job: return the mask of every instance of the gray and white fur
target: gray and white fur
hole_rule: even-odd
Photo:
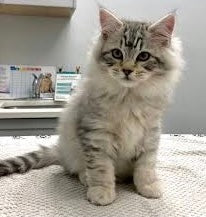
[[[182,70],[181,43],[173,34],[175,19],[174,14],[170,14],[154,23],[121,20],[105,9],[100,9],[101,34],[95,42],[91,53],[87,72],[77,92],[68,103],[61,117],[59,127],[59,140],[57,146],[51,149],[46,148],[23,156],[0,161],[0,176],[40,168],[54,164],[62,165],[70,174],[76,174],[84,185],[88,187],[87,197],[90,202],[97,205],[106,205],[112,203],[115,199],[115,181],[133,177],[134,184],[138,193],[149,198],[159,198],[161,194],[160,185],[155,170],[155,166],[161,130],[161,122],[163,114],[171,98],[174,87],[178,81]]]

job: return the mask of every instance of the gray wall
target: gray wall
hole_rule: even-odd
[[[165,122],[164,132],[173,133],[206,133],[206,73],[204,68],[206,59],[205,50],[206,52],[206,33],[205,29],[206,23],[206,2],[202,0],[175,0],[171,1],[165,0],[157,0],[153,1],[149,0],[101,0],[100,3],[114,11],[121,16],[133,19],[156,19],[160,17],[173,9],[178,8],[178,19],[177,32],[183,40],[184,46],[184,53],[187,64],[181,84],[177,88],[175,99],[173,104],[166,115]],[[73,68],[76,65],[81,65],[84,71],[86,67],[86,51],[98,26],[97,11],[97,7],[94,0],[77,0],[77,8],[71,20],[51,18],[24,17],[4,16],[0,15],[0,64],[29,64],[58,65],[70,63]]]

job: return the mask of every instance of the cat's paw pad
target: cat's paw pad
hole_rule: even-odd
[[[112,188],[104,187],[100,186],[96,186],[94,187],[89,187],[87,193],[87,199],[92,203],[96,205],[107,205],[112,203],[115,199],[115,190]]]
[[[158,181],[157,181],[155,182],[154,182],[150,184],[146,184],[138,185],[137,190],[138,193],[145,197],[150,198],[160,198],[162,195],[161,188],[160,190],[160,185]]]

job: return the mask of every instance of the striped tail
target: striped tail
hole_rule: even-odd
[[[52,165],[59,165],[59,162],[57,156],[56,146],[52,148],[42,147],[41,145],[41,149],[37,151],[28,153],[24,155],[6,159],[4,160],[0,160],[0,176],[4,176],[9,175],[15,173],[24,173],[32,169],[38,169]]]

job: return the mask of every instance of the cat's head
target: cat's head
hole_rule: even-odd
[[[101,44],[98,55],[97,60],[104,72],[117,81],[123,86],[128,87],[132,87],[149,80],[163,76],[174,67],[175,64],[172,58],[173,58],[172,36],[175,23],[175,15],[171,13],[156,22],[152,23],[122,20],[118,18],[110,12],[105,9],[100,9],[100,14],[101,34],[100,38]]]

